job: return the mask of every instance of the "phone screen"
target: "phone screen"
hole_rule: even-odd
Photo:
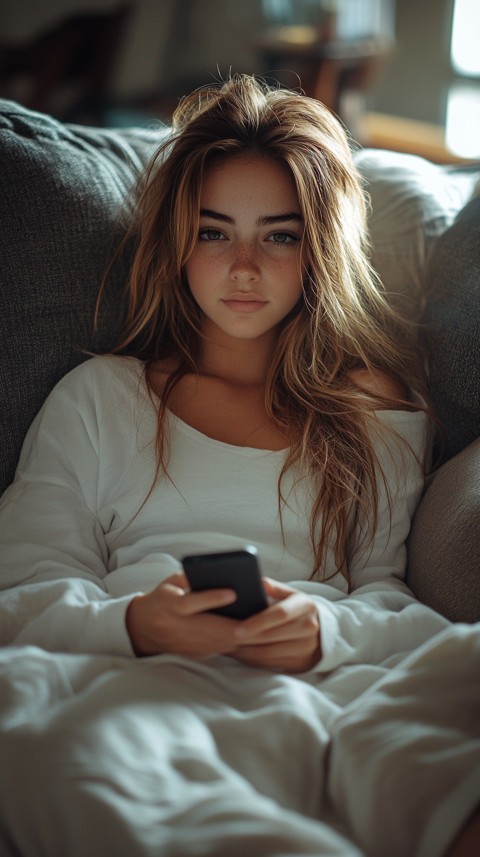
[[[192,555],[183,558],[182,564],[192,591],[198,591],[215,588],[225,588],[234,589],[237,594],[237,599],[234,603],[209,611],[233,618],[242,619],[261,611],[268,605],[256,556],[256,550],[252,548],[242,550]]]

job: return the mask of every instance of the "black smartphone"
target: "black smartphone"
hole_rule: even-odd
[[[198,591],[215,588],[226,588],[235,590],[237,594],[237,600],[231,604],[208,611],[229,617],[239,619],[245,619],[269,606],[264,589],[257,559],[257,550],[253,547],[247,546],[241,550],[185,556],[181,561],[192,591]]]

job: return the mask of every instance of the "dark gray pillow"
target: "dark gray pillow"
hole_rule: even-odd
[[[476,197],[462,211],[453,225],[438,239],[427,270],[427,306],[422,321],[422,337],[427,351],[430,373],[430,388],[435,408],[446,429],[446,457],[450,458],[480,436],[480,197]]]
[[[125,202],[140,170],[156,149],[165,133],[165,129],[131,129],[112,131],[65,125],[47,116],[30,111],[12,102],[0,101],[0,429],[0,493],[11,480],[25,432],[48,393],[57,380],[87,356],[81,349],[104,350],[110,348],[117,337],[123,313],[122,293],[132,249],[128,247],[113,269],[102,317],[102,335],[96,340],[93,335],[92,320],[98,288],[107,265],[124,232]]]
[[[407,582],[419,600],[438,611],[453,621],[479,622],[480,616],[480,437],[446,463],[434,474],[415,515],[408,543],[408,569]]]

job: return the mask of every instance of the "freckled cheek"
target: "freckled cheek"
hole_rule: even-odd
[[[189,284],[191,288],[202,288],[202,286],[206,285],[214,279],[216,275],[218,267],[214,261],[206,259],[191,259],[185,264],[185,271]]]
[[[297,259],[290,264],[280,263],[270,268],[272,280],[287,287],[292,292],[298,291],[298,297],[302,293],[303,289],[302,271]]]

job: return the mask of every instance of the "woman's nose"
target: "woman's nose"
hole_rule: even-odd
[[[250,282],[258,280],[260,275],[260,270],[255,255],[253,247],[242,246],[236,253],[231,265],[230,278],[237,282]]]

